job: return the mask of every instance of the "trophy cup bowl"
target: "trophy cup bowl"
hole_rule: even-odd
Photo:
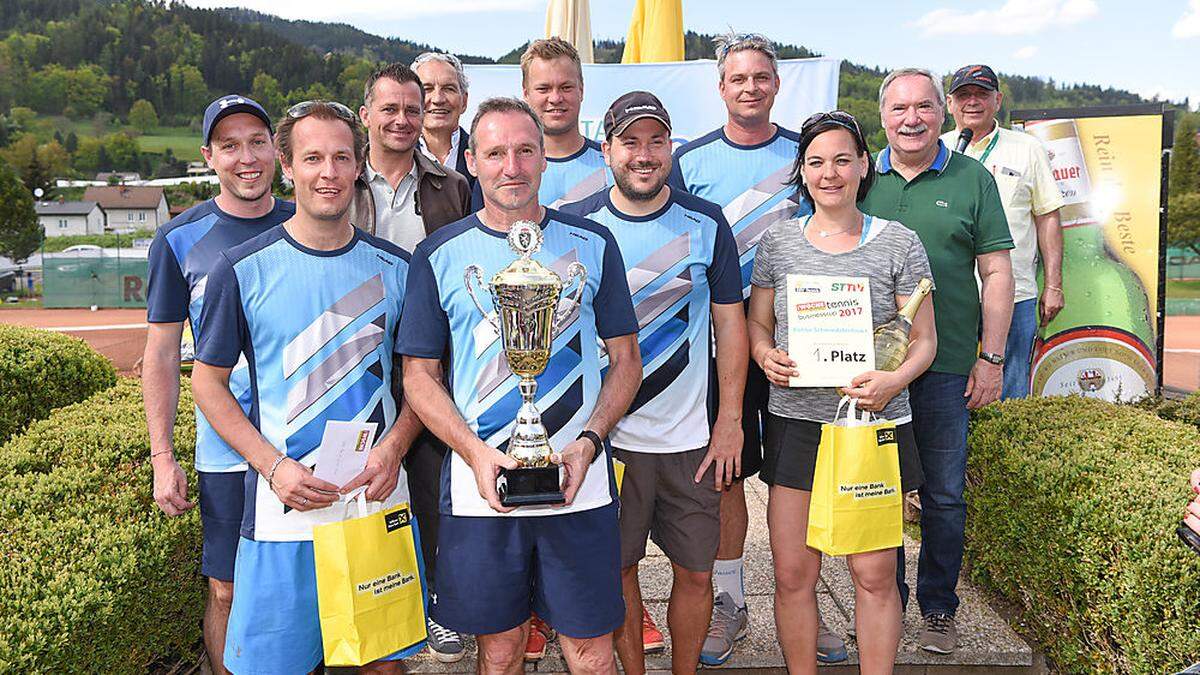
[[[553,339],[558,329],[579,303],[586,283],[586,267],[575,261],[568,268],[568,283],[578,278],[576,291],[562,309],[558,307],[564,284],[561,276],[530,257],[541,248],[542,233],[537,224],[529,221],[518,221],[510,230],[507,243],[520,257],[494,275],[487,285],[495,311],[495,317],[485,310],[478,298],[473,284],[483,286],[482,269],[474,264],[464,270],[466,290],[477,308],[497,330],[509,369],[520,378],[518,386],[522,401],[516,416],[506,453],[520,464],[517,469],[503,469],[497,486],[503,506],[517,506],[565,503],[559,477],[559,468],[550,461],[553,450],[535,402],[537,386],[535,377],[544,371],[549,361]]]

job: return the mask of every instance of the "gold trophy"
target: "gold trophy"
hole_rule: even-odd
[[[493,276],[488,286],[495,310],[495,314],[487,312],[477,297],[473,284],[484,286],[482,270],[478,265],[470,265],[464,269],[466,290],[479,310],[498,332],[509,369],[520,377],[519,389],[522,398],[506,453],[518,462],[519,468],[502,470],[497,485],[502,505],[509,506],[560,504],[565,501],[559,477],[559,467],[550,462],[552,451],[547,433],[534,402],[537,386],[535,379],[547,367],[554,337],[564,322],[578,306],[587,280],[587,269],[579,262],[572,262],[567,270],[568,278],[566,285],[559,275],[532,258],[542,245],[543,235],[539,225],[530,221],[519,221],[510,228],[507,239],[510,247],[519,257]],[[572,297],[559,308],[562,290],[577,277],[578,285]]]

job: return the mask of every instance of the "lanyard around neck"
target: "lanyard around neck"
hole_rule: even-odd
[[[986,160],[998,142],[999,134],[999,128],[997,128],[991,140],[978,160],[981,164],[985,164]]]

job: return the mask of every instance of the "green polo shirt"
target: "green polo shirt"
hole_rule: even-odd
[[[968,375],[977,359],[981,310],[979,291],[975,274],[976,255],[1014,248],[1001,200],[993,177],[978,161],[951,151],[939,140],[939,152],[930,168],[908,182],[891,166],[889,146],[880,153],[877,163],[877,177],[867,197],[860,205],[863,211],[874,216],[897,221],[916,232],[926,249],[937,290],[933,294],[938,347],[931,371]]]

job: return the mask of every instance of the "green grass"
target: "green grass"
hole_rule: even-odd
[[[1200,280],[1167,280],[1166,284],[1167,286],[1166,292],[1169,299],[1200,299]]]
[[[139,136],[137,140],[141,152],[158,153],[164,153],[169,147],[178,159],[189,161],[197,161],[201,159],[199,147],[202,141],[200,135],[194,135],[187,127],[182,127],[175,130],[169,128],[157,129],[156,133]]]
[[[43,305],[40,297],[28,298],[23,298],[14,303],[7,302],[8,294],[3,294],[3,298],[0,298],[0,311],[11,309],[28,309],[39,308]]]
[[[135,135],[141,151],[151,153],[164,153],[169,147],[178,159],[189,161],[196,161],[201,159],[199,148],[201,141],[200,135],[187,126],[164,126],[155,128],[139,136],[139,131],[127,125],[110,125],[98,130],[92,120],[75,120],[60,116],[38,118],[49,122],[48,127],[39,135],[49,139],[55,129],[65,136],[73,130],[79,138],[108,134],[121,131],[127,131]]]

